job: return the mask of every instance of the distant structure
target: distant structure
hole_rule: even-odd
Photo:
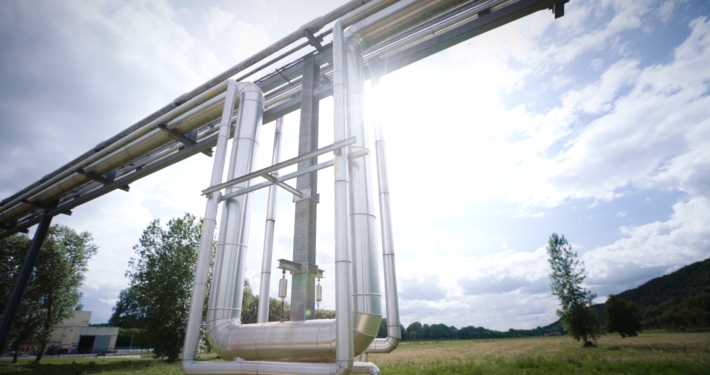
[[[73,316],[67,319],[54,331],[52,339],[49,346],[50,354],[78,354],[90,353],[109,352],[114,350],[119,330],[119,327],[99,327],[89,326],[92,311],[74,311]]]

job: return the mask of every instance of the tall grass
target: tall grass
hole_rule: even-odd
[[[624,339],[610,335],[602,337],[597,348],[585,349],[568,337],[528,338],[522,339],[403,342],[397,350],[390,354],[372,355],[368,358],[379,366],[383,375],[425,374],[479,374],[483,375],[530,374],[629,374],[664,374],[693,375],[710,374],[710,333],[652,333]],[[87,374],[120,375],[136,374],[143,375],[182,375],[180,364],[148,359],[100,358],[53,358],[43,359],[44,365],[37,367],[30,365],[31,360],[21,360],[16,366],[6,360],[0,361],[0,374],[61,374],[72,375]],[[216,360],[213,355],[202,359]]]

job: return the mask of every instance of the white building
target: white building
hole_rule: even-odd
[[[74,311],[73,316],[67,319],[54,331],[52,340],[49,345],[58,348],[66,353],[93,353],[103,351],[114,351],[119,329],[118,327],[94,327],[89,325],[91,315],[91,311]]]

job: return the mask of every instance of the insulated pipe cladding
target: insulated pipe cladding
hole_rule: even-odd
[[[211,186],[227,186],[224,195],[212,187],[208,202],[184,351],[183,367],[186,374],[240,373],[245,374],[348,374],[352,372],[380,373],[374,364],[353,360],[357,354],[388,352],[396,348],[400,340],[399,317],[384,142],[380,131],[376,137],[377,169],[380,203],[382,251],[385,273],[385,287],[389,337],[375,340],[382,317],[379,280],[377,216],[374,211],[374,198],[370,178],[370,135],[363,119],[363,50],[465,2],[460,0],[407,0],[386,9],[387,1],[373,1],[337,21],[333,29],[334,144],[352,137],[356,139],[354,146],[340,148],[334,155],[334,173],[335,299],[336,319],[280,322],[268,322],[268,303],[275,203],[272,189],[269,195],[262,273],[261,295],[266,303],[260,303],[257,324],[241,324],[241,309],[250,213],[250,192],[224,200],[217,245],[211,294],[206,320],[207,338],[226,363],[195,362],[212,240],[214,233],[217,208],[222,197],[249,187],[249,181],[229,186],[221,181],[226,155],[226,140],[234,108],[238,107],[235,134],[228,170],[228,181],[252,173],[258,147],[258,136],[263,114],[264,97],[257,85],[229,81],[224,96],[218,103],[224,103]],[[272,162],[278,164],[282,125],[279,119],[276,129]],[[279,289],[279,296],[285,295],[285,279]],[[197,107],[208,106],[210,112],[215,112],[212,104],[205,103]],[[344,27],[357,21],[347,32]]]

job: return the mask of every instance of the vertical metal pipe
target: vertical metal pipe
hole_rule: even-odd
[[[191,361],[195,359],[199,343],[201,322],[207,284],[216,220],[217,211],[220,199],[220,192],[209,194],[202,230],[201,239],[190,307],[190,312],[188,320],[182,360]],[[222,180],[232,117],[237,95],[237,88],[235,82],[231,81],[228,85],[218,136],[210,183],[210,187],[219,184]]]
[[[44,212],[38,226],[15,284],[12,291],[1,320],[0,327],[0,354],[4,350],[17,312],[28,285],[30,277],[33,271],[42,245],[46,237],[53,217],[48,215],[48,210],[54,207],[48,207]],[[55,200],[51,206],[57,206]]]
[[[376,126],[376,147],[377,169],[381,222],[381,232],[383,265],[385,277],[384,282],[385,290],[388,337],[375,339],[366,352],[371,353],[387,353],[397,348],[401,338],[395,261],[390,204],[390,198],[384,138],[381,126]],[[377,83],[373,79],[373,86],[377,88]]]
[[[335,154],[334,163],[334,226],[335,248],[336,322],[336,363],[345,375],[349,374],[352,368],[354,360],[353,340],[352,293],[352,264],[349,234],[350,230],[348,158],[348,149],[344,148]],[[348,137],[346,113],[346,100],[344,48],[343,28],[342,21],[338,20],[335,24],[333,30],[333,87],[334,109],[334,142],[340,141]]]
[[[264,240],[264,245],[262,259],[262,265],[257,323],[264,323],[268,322],[270,293],[270,281],[271,273],[274,235],[277,187],[273,185],[269,187]],[[272,165],[278,163],[280,158],[283,118],[281,117],[276,120],[272,158]],[[271,174],[278,177],[278,171]]]
[[[263,104],[264,98],[259,87],[251,83],[245,84],[240,82],[239,86],[250,86],[252,90],[243,93],[240,102],[240,110],[237,117],[237,123],[239,127],[234,137],[236,149],[234,171],[236,177],[250,173],[255,167],[259,147],[258,139],[263,117]],[[236,284],[233,304],[234,318],[241,319],[241,309],[243,297],[244,277],[245,272],[250,219],[251,215],[250,205],[252,193],[248,193],[229,200],[239,204],[239,224],[236,228],[238,232],[238,236],[233,237],[239,241],[234,244],[234,248],[237,252],[237,262],[235,272],[235,280]],[[249,186],[249,181],[232,187],[228,192]]]
[[[353,262],[353,312],[381,317],[381,294],[379,286],[379,258],[377,218],[374,208],[374,197],[372,190],[370,158],[369,154],[349,162],[351,223],[351,238]],[[353,151],[369,151],[369,143],[368,130],[364,123],[363,109],[364,101],[364,80],[362,52],[358,46],[347,38],[344,43],[346,72],[347,108],[347,120],[349,135],[357,137],[357,143],[351,147]],[[381,319],[373,319],[372,325],[361,331],[367,337],[363,340],[370,340],[364,345],[368,345],[376,337]]]
[[[249,208],[251,192],[225,201],[221,221],[214,267],[215,271],[208,315],[208,320],[225,319],[233,321],[239,321],[241,317],[241,304],[243,297],[243,283],[250,214]],[[250,83],[238,83],[237,87],[239,95],[239,108],[228,174],[229,179],[249,173],[253,168],[258,147],[257,139],[263,112],[263,96],[258,86]],[[245,182],[226,189],[226,194],[249,186],[249,182]]]

